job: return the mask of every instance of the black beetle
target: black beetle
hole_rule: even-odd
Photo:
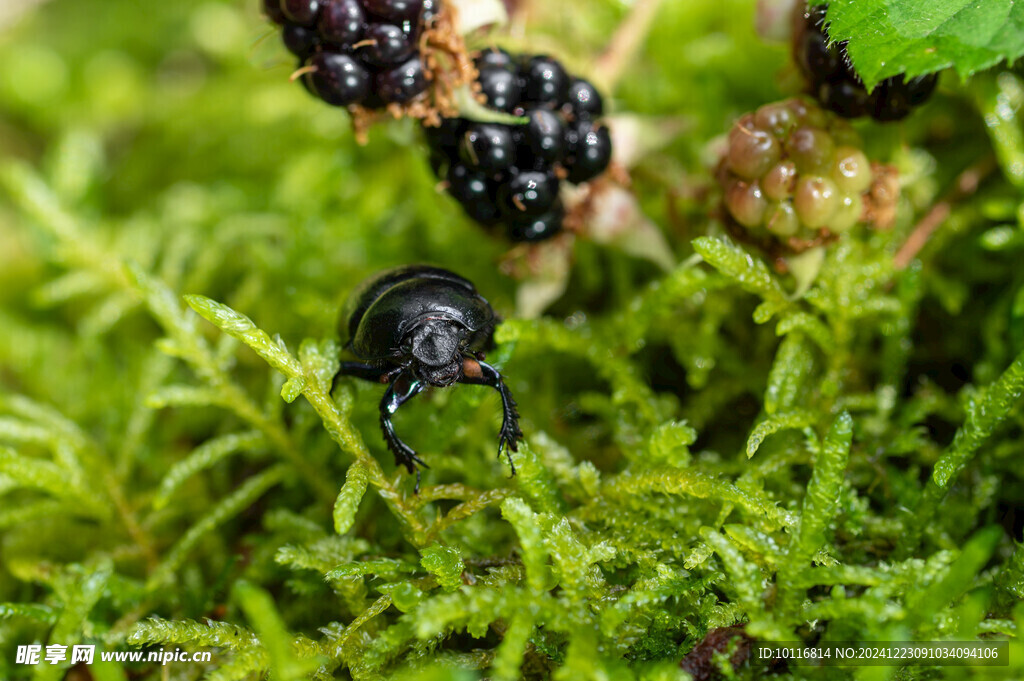
[[[428,467],[395,433],[390,419],[402,405],[428,386],[446,387],[458,383],[490,386],[500,392],[503,408],[503,421],[500,433],[498,453],[505,452],[515,474],[509,449],[517,452],[517,443],[523,436],[518,423],[516,404],[498,371],[484,362],[483,350],[490,342],[499,319],[490,305],[476,290],[471,282],[447,270],[423,265],[411,265],[385,271],[366,280],[353,291],[342,313],[340,335],[348,340],[345,345],[361,362],[343,362],[336,377],[351,376],[389,385],[380,404],[380,421],[386,443],[396,457],[396,463],[417,474],[417,490],[420,474],[417,465]]]

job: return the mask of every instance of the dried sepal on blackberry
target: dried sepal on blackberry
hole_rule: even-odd
[[[887,229],[891,228],[896,219],[900,193],[900,182],[898,170],[893,166],[872,162],[873,182],[864,198],[864,208],[863,221],[879,229]]]
[[[589,240],[615,249],[634,257],[652,262],[667,272],[672,270],[678,263],[671,247],[662,231],[644,212],[636,195],[632,190],[629,174],[623,166],[613,163],[606,174],[584,187],[579,186],[566,192],[567,214],[565,220],[566,231],[584,235]]]
[[[300,59],[300,67],[292,77],[301,79],[311,93],[332,105],[346,108],[351,112],[357,137],[362,140],[370,126],[381,119],[411,117],[436,125],[445,116],[454,116],[459,112],[454,92],[475,80],[476,71],[460,33],[454,3],[440,0],[282,0],[265,0],[264,9],[269,19],[282,26],[282,37],[287,48]]]
[[[356,136],[361,142],[365,141],[369,129],[378,122],[389,119],[413,118],[423,121],[424,125],[435,127],[440,125],[443,119],[458,116],[458,92],[476,80],[477,72],[461,35],[457,30],[458,22],[455,8],[449,3],[444,3],[437,14],[426,27],[420,39],[419,51],[426,87],[425,93],[406,102],[387,104],[383,110],[360,105],[348,106]]]

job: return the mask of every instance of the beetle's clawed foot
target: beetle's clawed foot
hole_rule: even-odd
[[[503,430],[499,438],[498,457],[500,458],[504,453],[511,469],[510,477],[516,476],[516,469],[511,455],[513,451],[518,451],[517,443],[517,439],[521,439],[521,434],[517,437],[515,433],[507,433]]]
[[[516,472],[511,453],[518,451],[518,444],[524,437],[519,425],[519,416],[516,403],[506,388],[503,392],[503,421],[499,437],[499,443],[498,454],[499,458],[504,452],[511,469],[511,476],[515,476]]]
[[[390,423],[386,417],[382,417],[381,424],[384,438],[389,450],[394,454],[396,465],[404,466],[409,473],[418,473],[418,467],[425,468],[430,468],[417,454],[414,450],[399,439],[389,427]]]
[[[430,468],[413,450],[399,440],[393,442],[389,440],[387,444],[395,456],[395,463],[399,466],[404,466],[409,473],[414,473],[416,477],[416,481],[414,489],[414,494],[419,494],[421,482],[421,468]]]
[[[409,473],[418,473],[421,468],[430,468],[415,452],[407,447],[401,453],[392,451],[395,453],[395,461],[396,465],[404,466]]]

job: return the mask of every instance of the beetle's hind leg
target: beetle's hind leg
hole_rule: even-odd
[[[491,387],[498,391],[502,400],[503,420],[499,438],[498,455],[505,454],[511,469],[511,474],[515,475],[515,467],[510,453],[518,450],[518,442],[524,438],[519,425],[519,416],[516,403],[497,369],[484,362],[468,358],[464,358],[463,373],[460,382],[469,384],[484,385]]]
[[[409,473],[417,473],[417,489],[418,491],[420,474],[417,466],[429,468],[426,463],[419,458],[414,450],[404,443],[395,433],[391,418],[401,406],[424,389],[425,384],[417,379],[409,372],[402,372],[391,383],[385,393],[380,404],[380,421],[385,441],[395,456],[396,464],[405,466]]]

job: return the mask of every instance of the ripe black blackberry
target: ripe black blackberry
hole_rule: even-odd
[[[822,110],[812,103],[799,98],[766,105],[740,118],[730,132],[728,149],[719,166],[718,178],[723,190],[727,225],[738,238],[758,245],[773,254],[798,252],[828,242],[862,222],[885,228],[893,220],[899,186],[890,168],[869,162],[861,148],[859,138],[849,123]]]
[[[332,105],[347,107],[354,112],[387,108],[393,112],[437,120],[438,113],[451,113],[450,90],[470,80],[474,71],[448,13],[441,5],[441,0],[263,0],[264,12],[269,19],[282,27],[282,38],[286,48],[298,58],[304,84],[310,92]],[[444,88],[444,92],[430,92],[432,84]],[[439,68],[451,71],[444,74],[434,72]],[[439,53],[446,53],[446,58],[437,60]]]
[[[852,67],[847,51],[847,41],[830,43],[824,27],[827,5],[819,5],[805,9],[801,5],[794,37],[794,58],[810,84],[810,92],[823,106],[846,118],[854,118],[868,115],[881,122],[895,121],[905,118],[915,106],[922,104],[930,97],[937,85],[937,74],[931,74],[907,80],[902,74],[881,81],[870,95]]]
[[[439,127],[425,127],[434,171],[471,218],[486,226],[504,225],[509,240],[531,242],[548,239],[561,231],[567,213],[559,197],[562,179],[577,184],[592,180],[605,171],[611,161],[612,145],[608,129],[598,120],[604,111],[600,94],[588,81],[571,77],[557,61],[547,56],[514,56],[500,49],[487,49],[476,58],[480,90],[491,109],[528,120],[518,125],[473,121],[463,118],[444,119]]]

